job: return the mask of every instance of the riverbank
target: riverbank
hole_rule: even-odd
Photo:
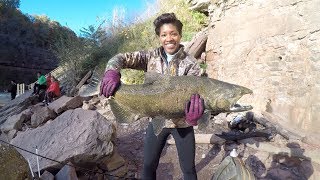
[[[11,98],[10,93],[8,93],[0,92],[0,109],[2,107],[11,100]]]

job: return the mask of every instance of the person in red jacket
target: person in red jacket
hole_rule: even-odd
[[[51,73],[48,73],[46,77],[46,84],[48,88],[50,87],[51,83],[51,76],[52,78]]]
[[[53,76],[51,76],[51,83],[50,85],[46,91],[44,103],[48,104],[48,103],[52,102],[53,98],[61,96],[60,95],[60,87],[59,83],[55,77]]]

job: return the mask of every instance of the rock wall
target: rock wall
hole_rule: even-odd
[[[210,77],[244,86],[253,89],[253,95],[242,100],[253,105],[256,113],[266,112],[271,113],[278,122],[301,135],[310,137],[310,133],[318,133],[320,129],[320,40],[320,0],[233,0],[223,1],[222,0],[210,5],[208,9],[210,17],[209,32],[206,48],[208,69],[207,70]]]

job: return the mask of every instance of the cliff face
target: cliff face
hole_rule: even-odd
[[[0,6],[0,91],[6,88],[10,82],[10,80],[15,80],[19,83],[30,83],[36,81],[36,73],[40,71],[45,74],[58,66],[58,59],[52,50],[56,48],[57,43],[62,43],[70,37],[76,38],[76,35],[70,30],[62,26],[58,23],[50,20],[44,16],[40,16],[34,17],[22,14],[18,9],[14,9],[3,6]]]
[[[310,133],[315,133],[319,134],[320,126],[320,40],[320,12],[318,9],[320,6],[320,0],[286,0],[268,1],[246,0],[235,0],[221,1],[209,4],[208,10],[210,18],[209,32],[206,48],[208,68],[207,70],[210,77],[244,86],[252,89],[254,93],[251,97],[242,100],[251,103],[254,107],[254,111],[258,113],[268,112],[273,118],[286,127],[302,135],[306,135],[311,137]]]
[[[21,42],[17,39],[9,35],[0,34],[0,71],[2,86],[3,88],[7,84],[9,84],[10,80],[15,80],[19,83],[29,83],[33,82],[36,78],[36,72],[40,71],[46,73],[50,71],[56,67],[58,63],[58,61],[54,54],[48,50],[48,49],[31,45],[26,45]]]

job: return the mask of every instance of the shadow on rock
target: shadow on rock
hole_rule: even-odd
[[[303,154],[305,150],[301,148],[298,143],[288,143],[287,146],[290,150],[290,152],[281,152],[272,156],[271,164],[269,168],[265,166],[262,161],[260,161],[259,157],[252,155],[249,156],[246,162],[255,173],[255,175],[258,179],[262,179],[264,180],[268,179],[277,180],[289,179],[294,180],[306,180],[310,178],[314,171],[312,164],[309,157],[304,156]]]
[[[290,150],[292,152],[288,153],[284,152],[285,153],[280,153],[273,155],[272,159],[272,163],[270,168],[267,173],[266,178],[269,178],[277,180],[286,179],[303,180],[307,180],[313,173],[313,167],[311,163],[311,159],[303,155],[303,154],[305,150],[301,148],[299,144],[297,143],[288,143],[287,146]],[[297,158],[300,157],[302,158]]]

